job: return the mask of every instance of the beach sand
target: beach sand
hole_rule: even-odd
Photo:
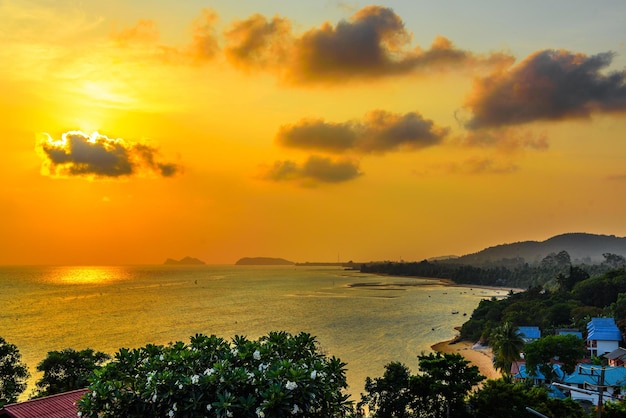
[[[492,362],[492,354],[490,348],[478,349],[472,349],[473,343],[466,341],[461,341],[451,340],[449,341],[441,342],[436,344],[431,347],[434,351],[442,353],[448,353],[459,354],[479,368],[481,374],[488,379],[497,379],[501,377],[501,373],[494,368]]]

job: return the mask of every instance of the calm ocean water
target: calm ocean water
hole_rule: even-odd
[[[333,267],[163,266],[124,266],[120,267],[0,267],[0,336],[18,347],[33,376],[24,397],[29,394],[38,378],[35,367],[51,350],[92,348],[112,354],[122,347],[130,348],[181,340],[187,342],[195,333],[212,334],[229,339],[235,335],[245,335],[253,340],[274,330],[283,330],[293,333],[304,331],[316,336],[325,352],[347,362],[349,390],[357,399],[363,389],[365,376],[381,376],[385,365],[391,361],[401,361],[417,372],[417,355],[437,342],[453,338],[457,334],[453,327],[462,325],[482,298],[505,295],[507,290],[447,287],[434,280],[375,276]]]

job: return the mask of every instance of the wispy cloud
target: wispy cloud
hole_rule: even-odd
[[[218,54],[220,50],[215,29],[215,24],[218,19],[217,13],[210,9],[203,9],[200,16],[192,24],[192,28],[193,36],[191,46],[191,55],[199,60],[211,60]]]
[[[255,69],[284,64],[288,60],[293,41],[291,33],[291,22],[287,19],[276,16],[269,20],[258,13],[245,20],[234,22],[225,33],[227,44],[225,51],[226,56],[234,65],[246,69]]]
[[[147,19],[140,19],[136,24],[130,27],[119,30],[115,30],[110,33],[110,38],[116,42],[119,46],[126,46],[134,44],[151,44],[156,43],[159,39],[159,32],[156,24],[154,21]]]
[[[449,129],[436,126],[432,120],[426,119],[416,112],[411,112],[404,114],[397,114],[379,110],[370,112],[361,120],[336,123],[327,122],[322,119],[304,119],[295,124],[282,126],[277,133],[276,140],[282,146],[308,150],[323,151],[331,153],[340,153],[349,152],[361,154],[374,153],[383,153],[402,149],[415,150],[435,145],[441,142],[448,135]]]
[[[485,148],[496,148],[502,151],[508,152],[512,152],[524,149],[538,151],[546,151],[549,147],[549,141],[546,133],[540,133],[520,127],[500,127],[474,130],[469,130],[463,133],[460,137],[460,143],[465,146]]]
[[[156,175],[164,177],[171,177],[181,172],[182,168],[177,164],[159,161],[159,154],[157,149],[148,145],[111,138],[96,132],[88,135],[80,131],[69,131],[61,135],[61,139],[54,140],[47,132],[42,134],[37,144],[37,150],[43,159],[42,166],[42,173],[52,177],[66,177],[107,178],[111,179],[147,175]]]

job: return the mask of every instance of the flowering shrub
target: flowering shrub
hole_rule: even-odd
[[[305,332],[294,336],[285,332],[274,332],[254,342],[238,335],[229,342],[219,337],[199,335],[192,337],[189,344],[178,342],[165,346],[148,345],[139,349],[120,349],[113,361],[95,372],[91,377],[90,392],[79,401],[79,416],[86,417],[261,417],[347,417],[353,410],[346,392],[345,364],[335,357],[329,358],[319,352],[317,340]]]

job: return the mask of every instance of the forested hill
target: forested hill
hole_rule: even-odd
[[[487,248],[476,253],[466,255],[447,261],[454,263],[477,266],[498,263],[504,259],[523,261],[530,264],[540,263],[549,254],[566,251],[571,258],[572,262],[588,264],[599,263],[604,260],[603,253],[611,253],[626,256],[626,238],[612,235],[599,235],[583,233],[567,233],[550,238],[544,241],[528,241],[499,245]]]
[[[419,262],[374,262],[361,265],[361,272],[403,276],[417,276],[449,279],[459,284],[469,284],[526,288],[530,286],[543,286],[549,288],[557,288],[559,277],[570,277],[578,282],[583,277],[594,277],[613,269],[626,269],[626,239],[612,236],[573,233],[556,236],[542,242],[531,241],[501,245],[489,248],[477,253],[451,259],[432,260]]]

